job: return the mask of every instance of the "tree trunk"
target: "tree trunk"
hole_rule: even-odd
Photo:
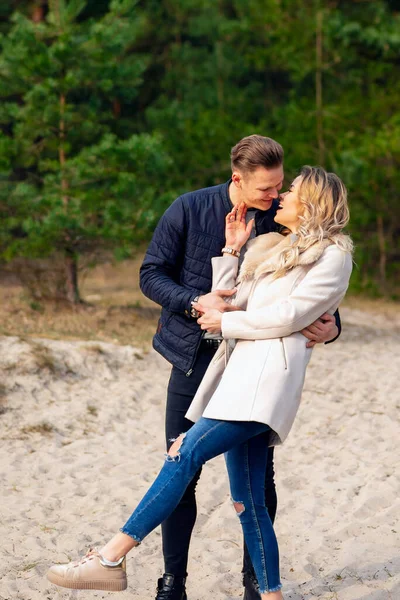
[[[117,99],[115,97],[112,101],[113,113],[114,116],[117,120],[121,115],[121,102]]]
[[[63,202],[65,209],[68,205],[68,195],[67,197],[68,184],[67,180],[65,176],[65,170],[66,158],[64,145],[65,137],[65,123],[64,119],[66,99],[65,94],[61,94],[59,102],[60,108],[59,136],[60,143],[59,144],[59,160],[61,171],[61,188],[63,192]]]
[[[66,248],[65,259],[66,287],[67,298],[69,302],[76,304],[80,302],[80,297],[78,285],[78,259],[76,254],[67,247],[71,244],[71,239],[70,234],[66,231],[64,240]],[[65,139],[65,123],[64,119],[66,102],[66,98],[65,94],[61,94],[59,102],[60,110],[59,135],[59,159],[61,174],[61,181],[62,199],[65,211],[67,212],[69,200],[68,193],[68,181],[65,174],[66,158],[64,145]]]
[[[315,75],[316,93],[316,120],[317,134],[318,156],[318,161],[321,166],[324,166],[325,158],[325,148],[323,126],[323,108],[322,85],[322,62],[323,40],[323,11],[318,8],[316,18],[316,71]]]
[[[79,293],[78,282],[78,259],[76,255],[71,252],[67,252],[65,256],[65,263],[66,285],[66,295],[69,302],[73,304],[77,304],[81,301]]]
[[[41,3],[40,5],[35,5],[32,10],[32,21],[35,23],[39,23],[43,21],[44,19],[44,7]]]
[[[222,45],[221,41],[217,41],[215,48],[216,61],[217,81],[216,80],[217,88],[218,108],[220,113],[222,114],[224,109],[224,90],[223,67],[223,62]]]
[[[383,219],[382,215],[378,213],[377,216],[377,232],[379,251],[379,275],[381,290],[383,294],[387,294],[387,283],[386,272],[387,258],[386,243]]]

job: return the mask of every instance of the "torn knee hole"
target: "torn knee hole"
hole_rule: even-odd
[[[184,433],[179,436],[179,437],[175,439],[167,454],[166,455],[165,454],[167,461],[175,461],[175,460],[179,461],[180,459],[180,451],[184,438],[186,434]]]
[[[244,502],[240,502],[232,500],[233,505],[238,516],[239,516],[245,512],[245,507],[243,503]]]

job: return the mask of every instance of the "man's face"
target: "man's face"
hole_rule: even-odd
[[[241,173],[237,171],[232,174],[232,180],[238,192],[239,200],[244,202],[250,208],[255,208],[261,210],[267,210],[271,207],[273,199],[278,197],[280,188],[282,188],[284,176],[283,165],[269,169],[258,167],[255,171],[246,173]]]

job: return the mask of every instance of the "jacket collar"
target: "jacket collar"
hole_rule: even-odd
[[[285,248],[289,247],[294,241],[293,233],[285,236],[275,232],[259,236],[249,243],[239,275],[239,281],[252,278],[257,278],[264,274],[273,272],[277,270],[278,266],[280,252]],[[299,265],[308,265],[314,263],[319,259],[326,247],[332,244],[332,240],[325,239],[314,244],[299,255]]]
[[[229,187],[232,180],[233,179],[229,179],[228,181],[221,185],[221,195],[225,209],[227,214],[232,211],[233,205],[230,199],[229,192]]]

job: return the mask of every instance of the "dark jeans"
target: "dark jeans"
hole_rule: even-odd
[[[180,576],[186,576],[190,541],[197,514],[195,490],[201,472],[201,468],[189,485],[179,504],[172,514],[162,524],[162,535],[165,572]],[[166,430],[167,450],[172,444],[172,440],[176,438],[191,427],[193,423],[184,417],[209,364],[215,353],[216,347],[204,341],[201,344],[191,376],[189,378],[181,371],[173,366],[168,387],[166,413]],[[273,455],[273,447],[268,450],[268,458],[265,479],[265,501],[271,521],[274,522],[277,505],[277,499],[274,478]],[[244,543],[244,553],[243,572],[254,573],[247,548]]]

